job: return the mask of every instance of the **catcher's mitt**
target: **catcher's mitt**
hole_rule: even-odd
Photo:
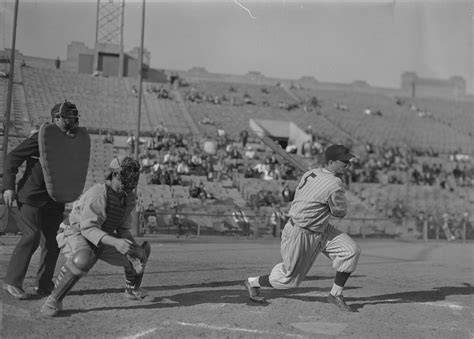
[[[143,274],[146,264],[150,255],[151,249],[150,243],[146,241],[140,246],[136,243],[127,254],[127,257],[134,269],[137,274]]]

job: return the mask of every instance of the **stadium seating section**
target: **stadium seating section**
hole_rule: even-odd
[[[447,167],[452,166],[445,155],[459,150],[469,155],[474,155],[472,103],[420,98],[399,100],[383,95],[331,90],[308,90],[300,88],[286,89],[278,85],[270,86],[237,83],[200,81],[178,89],[170,89],[171,98],[163,99],[150,92],[143,94],[140,130],[151,135],[158,124],[163,124],[169,131],[186,135],[215,137],[217,128],[223,129],[236,141],[241,130],[248,129],[250,118],[292,121],[303,128],[310,125],[317,134],[334,142],[361,144],[365,143],[399,145],[406,144],[424,149],[432,149],[443,156],[419,160],[441,162]],[[106,78],[41,67],[19,67],[16,71],[11,116],[9,149],[18,144],[30,131],[32,127],[50,119],[50,111],[53,105],[66,99],[77,104],[80,111],[80,123],[90,129],[92,140],[91,160],[85,189],[104,179],[104,172],[112,156],[126,152],[124,139],[113,144],[103,144],[101,134],[108,130],[123,138],[136,129],[138,106],[135,80],[128,78]],[[264,207],[256,214],[251,203],[260,190],[271,191],[279,197],[282,187],[282,181],[266,181],[238,176],[223,182],[207,182],[205,177],[185,176],[182,181],[204,182],[207,189],[217,198],[207,202],[189,197],[188,186],[148,185],[143,175],[138,190],[142,208],[152,204],[167,217],[172,203],[180,205],[180,213],[195,216],[189,219],[207,229],[222,230],[222,220],[229,220],[235,205],[242,206],[253,221],[270,216],[271,208]],[[392,207],[401,199],[412,216],[421,210],[434,214],[443,211],[456,214],[473,208],[474,198],[472,187],[464,187],[452,192],[438,187],[388,184],[352,183],[349,192],[351,221],[341,221],[340,226],[350,233],[359,234],[363,232],[356,218],[379,220],[373,222],[371,232],[390,233],[390,224],[380,220],[390,218]],[[191,91],[210,97],[219,97],[220,103],[214,103],[210,100],[193,101],[188,99]],[[320,106],[304,110],[304,103],[316,97]],[[7,93],[8,79],[2,78],[0,82],[0,93]],[[0,117],[4,120],[5,96],[0,96]],[[291,187],[296,187],[297,181],[288,181]],[[294,105],[291,110],[281,104]],[[213,123],[203,123],[206,119]]]

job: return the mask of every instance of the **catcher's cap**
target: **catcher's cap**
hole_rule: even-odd
[[[348,161],[356,157],[357,156],[352,153],[351,153],[349,149],[343,145],[332,145],[326,149],[325,154],[326,161],[332,160],[333,161],[339,160],[344,161]]]
[[[122,156],[118,156],[114,157],[114,158],[109,165],[108,169],[106,173],[105,178],[107,180],[112,180],[112,177],[113,173],[121,168],[121,165],[127,157],[128,156],[120,155]]]

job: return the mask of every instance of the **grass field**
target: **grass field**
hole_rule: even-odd
[[[349,279],[344,294],[347,301],[357,312],[344,314],[324,300],[332,285],[334,273],[328,259],[321,254],[301,287],[291,290],[262,290],[269,301],[268,305],[252,304],[241,283],[249,275],[267,274],[280,259],[279,243],[276,239],[251,240],[225,237],[209,237],[177,239],[169,235],[152,238],[152,255],[142,284],[152,295],[148,301],[136,302],[125,299],[123,295],[123,269],[100,262],[76,286],[64,302],[65,313],[57,318],[44,318],[38,313],[42,300],[16,301],[4,292],[0,292],[0,337],[67,338],[88,337],[115,338],[325,338],[474,338],[473,243],[439,242],[403,242],[394,240],[356,239],[363,251],[357,271]],[[3,275],[17,237],[0,237],[0,267]],[[32,287],[38,257],[35,253],[24,287],[28,290]]]

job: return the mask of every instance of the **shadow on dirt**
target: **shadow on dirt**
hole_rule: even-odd
[[[151,309],[159,309],[175,307],[183,307],[192,306],[200,304],[245,304],[252,306],[264,307],[269,304],[258,304],[250,301],[247,293],[242,285],[241,290],[236,288],[223,290],[201,291],[195,291],[186,293],[171,295],[168,297],[156,297],[152,300],[148,301],[139,302],[135,305],[114,306],[93,308],[85,310],[77,309],[65,310],[61,317],[67,317],[79,313],[85,313],[97,311],[124,310]],[[362,298],[347,297],[345,299],[352,308],[356,313],[366,305],[389,304],[418,303],[442,301],[446,300],[446,297],[453,295],[474,295],[474,287],[467,283],[463,283],[463,286],[452,286],[438,287],[430,290],[394,293]],[[263,289],[262,294],[268,299],[271,304],[271,299],[284,298],[312,302],[327,303],[326,298],[326,294],[329,293],[330,286],[322,288],[314,287],[297,288],[288,290]],[[231,284],[234,286],[241,281],[230,281],[226,282],[207,284],[207,288],[217,285],[213,284],[221,284],[216,286],[225,286],[224,284]],[[302,293],[318,292],[325,293],[321,296],[301,295]],[[103,289],[99,293],[115,293],[116,289]],[[332,279],[332,277],[308,277],[313,280],[328,279]],[[166,289],[166,287],[147,288],[156,291]],[[345,290],[357,289],[361,287],[352,287],[348,286]],[[206,284],[200,284],[196,287],[202,287]],[[195,285],[186,285],[188,289]],[[122,289],[116,291],[122,293]],[[186,288],[183,285],[179,288]]]
[[[115,306],[91,308],[86,310],[82,309],[75,309],[65,310],[59,317],[68,317],[75,314],[92,312],[97,311],[124,310],[149,309],[159,309],[175,307],[184,307],[202,304],[245,304],[249,306],[265,307],[270,303],[262,304],[255,303],[250,300],[242,281],[228,281],[205,284],[196,284],[179,286],[180,289],[202,287],[219,287],[233,285],[234,289],[200,291],[196,291],[178,294],[162,297],[155,297],[150,300],[139,302],[134,305]],[[297,288],[288,290],[262,289],[262,293],[271,303],[271,299],[282,298],[296,299],[306,301],[327,303],[326,296],[331,288],[330,284],[325,287],[311,287]],[[80,291],[70,294],[92,294],[123,293],[123,289],[104,289],[100,290],[88,290],[83,293]],[[307,280],[332,280],[334,276],[310,276]],[[171,289],[167,286],[161,286],[157,287],[147,287],[147,291],[157,291]],[[324,296],[298,296],[297,294],[307,293],[316,292],[324,293]],[[360,287],[348,287],[345,289],[357,289]],[[234,288],[239,284],[242,288]],[[169,286],[174,288],[177,286]]]
[[[365,298],[345,298],[348,303],[350,303],[354,311],[361,309],[366,305],[389,304],[418,303],[442,301],[446,300],[446,296],[457,295],[474,295],[474,287],[468,283],[463,283],[464,286],[451,286],[437,287],[430,290],[422,291],[400,292],[401,293],[386,294]]]
[[[155,291],[170,290],[174,290],[196,288],[204,288],[225,287],[229,287],[243,284],[244,277],[242,280],[222,281],[181,285],[150,286],[143,285],[143,288],[150,292]],[[123,287],[119,288],[93,289],[74,291],[74,290],[69,293],[69,295],[87,295],[102,294],[119,293],[123,293]],[[330,280],[334,279],[334,276],[309,276],[304,279],[307,281]],[[355,274],[350,277],[354,278],[365,277],[364,275],[355,275]]]

